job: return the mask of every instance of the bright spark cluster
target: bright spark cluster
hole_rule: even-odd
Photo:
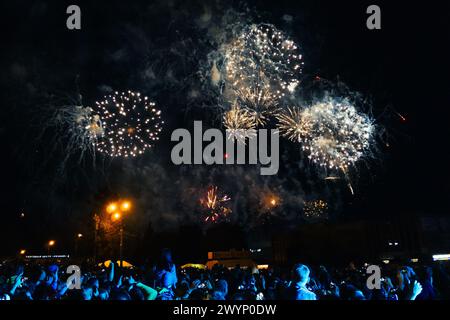
[[[225,218],[232,212],[230,208],[227,207],[227,203],[232,199],[229,196],[220,192],[219,191],[217,186],[213,186],[208,189],[207,194],[205,198],[200,199],[200,202],[204,210],[205,214],[204,222],[209,222],[214,223],[218,221],[222,218]]]
[[[240,108],[235,104],[231,109],[224,114],[223,119],[223,123],[227,131],[227,139],[235,139],[240,142],[245,142],[246,138],[256,134],[254,118],[248,110]]]
[[[338,169],[344,172],[364,155],[370,148],[374,132],[374,128],[373,121],[367,116],[358,112],[354,106],[345,101],[340,103],[330,100],[330,101],[317,103],[305,109],[296,108],[288,109],[282,112],[277,116],[279,123],[279,129],[282,134],[291,140],[300,142],[303,150],[308,154],[308,158],[317,165],[331,169]]]
[[[137,92],[129,91],[125,92],[117,92],[107,96],[101,101],[96,103],[103,126],[104,132],[103,138],[97,143],[97,150],[112,157],[135,157],[141,155],[148,149],[158,140],[164,121],[161,121],[161,111],[156,108],[154,103],[144,96]]]
[[[304,207],[304,214],[305,218],[310,220],[325,219],[328,217],[328,205],[325,201],[321,200],[315,200],[311,201],[305,202]]]
[[[279,123],[279,129],[282,135],[288,138],[289,140],[294,141],[301,142],[302,137],[307,133],[307,128],[304,128],[305,124],[302,120],[302,109],[297,107],[292,108],[288,108],[280,113],[276,116]]]
[[[281,200],[280,196],[273,192],[266,192],[266,193],[262,195],[260,203],[260,214],[266,214],[264,215],[270,214],[273,212],[272,211],[280,207],[282,203],[282,198]]]
[[[289,92],[293,92],[299,83],[298,77],[301,72],[302,62],[302,55],[298,53],[298,47],[281,32],[271,25],[265,24],[248,26],[237,38],[225,47],[224,60],[224,75],[225,89],[232,93],[241,107],[249,110],[252,114],[257,125],[264,125],[268,117],[276,111],[279,100]]]

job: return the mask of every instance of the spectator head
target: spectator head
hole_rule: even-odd
[[[300,264],[296,264],[293,269],[293,278],[295,282],[301,285],[305,285],[309,282],[310,270],[306,265]]]
[[[160,261],[159,264],[159,268],[170,272],[172,269],[173,265],[172,254],[170,250],[166,248],[161,251]]]
[[[259,274],[259,268],[258,270],[257,266],[253,266],[251,270],[251,273],[254,274]]]
[[[92,288],[97,288],[98,290],[99,286],[99,280],[97,278],[93,277],[91,277],[91,279],[90,277],[86,283],[86,286]]]
[[[48,267],[48,271],[50,274],[54,274],[57,273],[59,268],[58,267],[56,264],[52,264]]]
[[[407,266],[402,266],[404,267],[399,268],[397,272],[397,279],[400,290],[403,290],[405,286],[406,286],[412,281],[415,279],[416,275],[414,271],[411,267]]]
[[[133,287],[129,292],[132,301],[133,300],[141,301],[145,300],[145,298],[144,294],[141,289],[135,286],[133,286]]]
[[[102,288],[100,288],[99,291],[98,299],[103,301],[108,300],[109,300],[109,293],[106,289]]]
[[[252,274],[248,275],[246,275],[244,279],[245,282],[247,286],[254,286],[256,284],[256,280],[254,275]]]
[[[215,290],[217,291],[213,291],[210,297],[210,300],[216,300],[218,301],[225,300],[225,295],[224,297],[223,292],[219,291]]]
[[[111,300],[116,300],[120,301],[120,300],[124,301],[128,301],[131,300],[131,297],[126,291],[122,290],[117,290],[119,291],[114,291],[111,295]]]
[[[226,296],[228,293],[228,284],[226,280],[222,279],[221,279],[219,280],[218,280],[215,286],[215,290],[221,292],[223,296]]]
[[[92,287],[84,287],[86,288],[82,288],[81,292],[82,296],[82,300],[83,300],[87,301],[92,300],[93,296],[93,291]]]
[[[241,292],[237,292],[237,293],[233,295],[232,300],[238,301],[241,300],[245,300],[245,294]]]
[[[362,291],[360,290],[355,290],[353,293],[352,298],[351,296],[352,300],[366,300],[366,299]]]
[[[175,294],[176,296],[181,298],[186,296],[188,294],[189,290],[189,284],[186,280],[179,282],[179,283],[175,289]]]
[[[11,300],[10,296],[8,294],[4,293],[0,293],[0,301]]]
[[[234,293],[232,300],[246,300],[255,301],[256,299],[256,293],[253,292],[248,290],[244,290],[239,292],[238,291],[235,295]]]
[[[345,300],[366,300],[364,295],[361,290],[360,290],[353,285],[348,284],[343,287],[341,291],[342,292],[341,297]]]
[[[170,250],[171,249],[164,248],[163,250],[162,248],[161,255],[161,260],[167,262],[172,262],[172,254]]]

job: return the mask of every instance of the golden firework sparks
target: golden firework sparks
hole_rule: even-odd
[[[328,217],[327,213],[328,209],[328,205],[325,201],[321,200],[315,200],[311,201],[305,202],[304,207],[304,217],[310,220],[322,219],[326,219]]]
[[[255,134],[255,124],[254,119],[250,113],[247,110],[239,108],[238,106],[234,105],[230,110],[225,113],[223,117],[223,121],[224,125],[227,130],[227,138],[231,139],[235,139],[239,141],[244,142],[246,138],[251,136]]]
[[[208,190],[205,198],[200,199],[200,202],[205,212],[206,217],[204,218],[204,222],[213,222],[211,223],[217,222],[220,218],[225,218],[232,212],[230,208],[227,207],[227,203],[232,199],[227,195],[223,194],[219,191],[217,186],[211,186]]]

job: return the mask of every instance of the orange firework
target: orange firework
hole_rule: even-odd
[[[227,207],[227,203],[232,199],[228,195],[219,193],[217,186],[213,186],[208,188],[207,194],[205,198],[199,199],[205,213],[204,222],[210,222],[214,223],[223,218],[227,217],[232,211],[231,209]]]

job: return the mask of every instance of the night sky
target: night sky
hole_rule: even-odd
[[[449,121],[449,76],[450,5],[443,1],[427,2],[427,6],[408,1],[251,1],[247,2],[227,1],[76,1],[19,1],[2,1],[1,91],[0,138],[2,145],[2,217],[0,225],[0,254],[14,252],[23,245],[37,247],[51,237],[62,238],[79,230],[88,233],[92,215],[113,197],[130,197],[136,200],[138,214],[131,223],[151,222],[157,231],[195,222],[194,205],[186,206],[184,201],[178,201],[180,187],[205,187],[214,180],[235,197],[245,198],[245,189],[237,192],[238,180],[219,170],[178,168],[170,163],[170,134],[176,128],[191,128],[194,120],[209,121],[208,125],[216,126],[214,108],[202,90],[198,73],[214,45],[196,22],[207,8],[212,8],[212,26],[229,8],[238,11],[251,8],[247,14],[254,21],[272,23],[299,44],[304,57],[304,83],[309,84],[316,78],[345,83],[348,88],[370,98],[373,114],[384,133],[378,144],[378,153],[355,176],[355,196],[350,195],[345,184],[328,185],[314,181],[317,177],[312,168],[297,165],[301,157],[292,142],[282,141],[281,153],[290,155],[288,164],[282,164],[278,178],[255,177],[253,183],[275,186],[290,199],[297,196],[303,199],[326,198],[334,212],[333,221],[372,219],[408,214],[448,215],[450,190]],[[135,89],[153,98],[166,116],[166,125],[159,144],[145,156],[132,160],[97,159],[95,168],[91,158],[80,164],[72,157],[62,171],[60,165],[65,154],[63,146],[53,147],[52,128],[40,137],[49,115],[58,107],[50,96],[75,96],[80,92],[86,105],[92,104],[108,92],[109,88],[116,90]],[[66,6],[77,3],[82,9],[82,31],[69,31],[66,27]],[[377,3],[382,9],[382,30],[369,31],[366,27],[366,7]],[[276,227],[298,221],[290,218],[276,220]],[[249,214],[235,223],[249,226]],[[294,201],[286,204],[286,210],[296,210]],[[188,96],[192,91],[200,91],[200,99]],[[154,71],[155,79],[149,79],[145,70]],[[284,14],[293,16],[292,23],[283,19]]]

